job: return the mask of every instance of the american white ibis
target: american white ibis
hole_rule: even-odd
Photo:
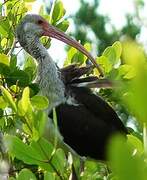
[[[102,75],[102,72],[98,65],[95,62],[93,57],[86,51],[82,45],[51,25],[44,19],[38,15],[26,15],[19,24],[17,28],[17,37],[20,44],[29,54],[35,58],[38,63],[38,72],[37,76],[36,81],[39,85],[41,94],[45,96],[49,99],[50,105],[51,108],[56,107],[56,110],[59,130],[63,137],[65,142],[76,151],[79,155],[83,156],[87,156],[98,159],[104,159],[106,151],[106,145],[108,140],[113,134],[118,132],[121,133],[126,134],[127,130],[111,106],[106,103],[102,98],[92,93],[92,92],[89,88],[80,86],[82,80],[78,79],[81,75],[88,71],[90,69],[84,68],[78,69],[76,66],[72,65],[64,69],[60,70],[49,55],[45,47],[40,43],[39,38],[42,36],[47,36],[55,38],[68,44],[76,48],[87,56],[95,65],[99,70]],[[95,79],[95,77],[83,79],[87,84]]]

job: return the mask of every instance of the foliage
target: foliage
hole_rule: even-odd
[[[135,21],[137,17],[136,14],[127,14],[126,17],[126,23],[122,28],[118,29],[112,23],[108,16],[100,14],[99,10],[99,6],[101,2],[101,0],[91,0],[93,1],[80,0],[80,7],[73,18],[75,26],[76,31],[71,33],[77,40],[81,39],[80,40],[83,45],[86,41],[96,44],[97,50],[100,54],[103,52],[105,48],[121,38],[127,37],[132,39],[135,40],[137,35],[140,33],[140,27],[139,22]],[[93,33],[95,37],[95,41],[92,41],[89,35],[90,34],[91,34]],[[137,1],[140,8],[140,1]]]
[[[147,92],[145,84],[147,77],[146,70],[147,66],[146,56],[141,46],[132,41],[128,41],[121,43],[118,41],[111,43],[113,45],[107,47],[96,60],[102,67],[106,77],[118,83],[119,87],[116,91],[112,91],[113,96],[117,97],[129,110],[130,114],[135,117],[143,130],[141,134],[133,132],[131,135],[128,135],[127,141],[118,136],[112,138],[108,147],[108,157],[110,164],[103,163],[88,159],[81,165],[79,157],[71,154],[61,147],[57,147],[57,139],[56,135],[51,139],[47,139],[44,134],[48,119],[45,111],[49,105],[48,99],[37,94],[39,91],[38,85],[33,82],[35,78],[37,68],[33,58],[26,54],[22,54],[25,60],[22,66],[19,65],[20,60],[18,55],[20,52],[15,36],[15,30],[18,23],[27,12],[30,7],[29,3],[36,0],[7,0],[4,4],[0,4],[0,63],[0,172],[8,173],[10,179],[42,179],[46,180],[63,179],[68,179],[77,176],[80,180],[91,179],[116,179],[123,180],[138,179],[145,180],[147,175],[146,170],[147,136],[146,132],[147,128],[146,121],[147,117],[146,110],[146,92]],[[44,14],[42,6],[39,13],[43,16],[55,26],[64,31],[66,31],[69,25],[68,21],[64,19],[65,10],[61,1],[55,1],[51,9],[50,14]],[[82,65],[87,63],[86,57],[71,47],[67,53],[65,64],[76,63]],[[51,40],[43,38],[42,41],[46,48],[50,48]],[[91,43],[85,43],[85,48],[90,51],[91,47]],[[56,114],[54,113],[55,130],[56,132]],[[99,76],[98,72],[94,69],[93,74]],[[121,56],[125,62],[121,65]],[[8,164],[8,168],[3,162],[3,159]]]
[[[103,52],[108,46],[112,45],[115,41],[122,40],[127,40],[129,39],[137,41],[137,40],[140,35],[141,31],[141,27],[145,26],[146,28],[146,23],[141,16],[142,15],[141,11],[144,6],[144,0],[139,1],[133,0],[132,3],[134,9],[134,13],[128,13],[125,15],[126,19],[126,23],[120,27],[119,28],[114,24],[112,22],[108,15],[105,15],[101,14],[100,10],[101,0],[94,0],[88,1],[84,0],[80,0],[80,7],[72,18],[73,21],[75,26],[75,32],[74,30],[70,33],[78,40],[80,39],[80,43],[84,44],[88,42],[92,44],[93,48],[93,52],[97,54],[103,54]],[[129,123],[130,119],[130,115],[126,108],[122,102],[119,98],[119,97],[114,95],[111,90],[105,89],[101,89],[99,93],[105,98],[106,98],[114,104],[119,115],[125,117],[125,120],[123,121],[125,124]],[[100,61],[107,63],[106,69],[108,72],[111,67],[110,68],[110,63],[106,62],[108,61],[102,57]],[[127,71],[129,71],[127,69],[131,68],[130,66],[121,66],[122,72]],[[117,75],[115,70],[113,70],[111,74],[112,78]],[[120,62],[122,65],[124,64],[123,60],[122,56]],[[128,75],[132,75],[132,70],[130,70]],[[136,123],[137,128],[139,129],[138,125]],[[142,26],[139,25],[141,24]]]

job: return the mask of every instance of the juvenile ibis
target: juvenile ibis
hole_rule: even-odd
[[[95,62],[93,57],[86,51],[84,47],[61,31],[57,29],[53,26],[48,23],[45,19],[38,15],[33,15],[27,14],[21,21],[17,27],[16,34],[17,34],[17,38],[20,44],[29,54],[35,58],[38,64],[38,73],[35,81],[39,84],[40,93],[48,98],[50,103],[50,108],[56,108],[58,128],[66,143],[80,155],[83,156],[88,156],[92,158],[99,159],[105,159],[106,147],[108,141],[111,136],[117,132],[125,134],[127,133],[127,130],[115,112],[109,104],[105,102],[102,98],[92,92],[87,85],[92,82],[96,78],[83,78],[85,85],[79,77],[87,72],[91,68],[77,68],[76,66],[72,65],[63,69],[59,69],[48,53],[45,47],[40,43],[39,38],[43,36],[47,36],[58,39],[69,45],[74,47],[86,55],[93,63],[98,69],[103,76],[103,74],[99,66]],[[56,49],[54,53],[58,53]]]

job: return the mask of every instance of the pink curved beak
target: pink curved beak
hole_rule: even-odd
[[[92,56],[80,43],[68,36],[63,32],[59,30],[53,26],[46,22],[45,22],[43,26],[42,26],[44,31],[43,35],[46,36],[47,36],[58,39],[59,40],[75,48],[81,52],[88,57],[98,70],[101,76],[104,76],[103,72],[99,65],[97,64],[95,60]]]

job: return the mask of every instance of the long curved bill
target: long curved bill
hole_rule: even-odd
[[[43,35],[46,36],[47,36],[58,39],[59,40],[75,48],[81,52],[88,57],[98,70],[101,76],[104,76],[103,72],[99,65],[97,64],[95,60],[92,56],[80,43],[66,35],[65,33],[59,30],[53,26],[49,24],[46,22],[43,27],[44,32]]]

